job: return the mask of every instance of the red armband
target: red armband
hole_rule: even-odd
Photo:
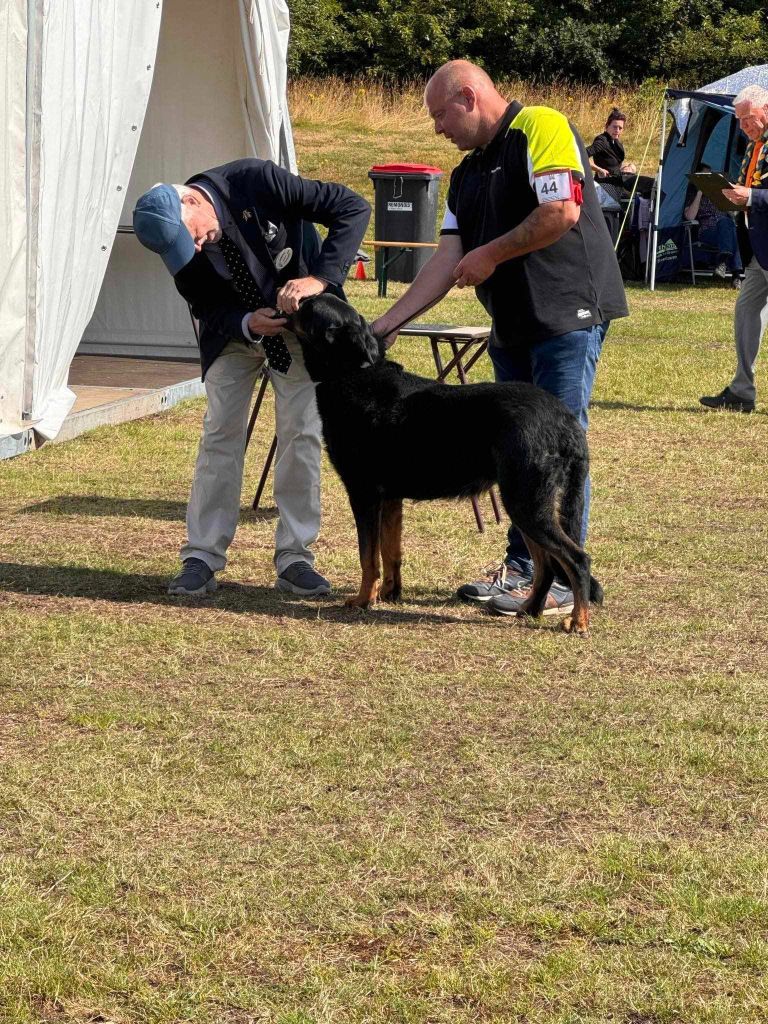
[[[572,193],[573,201],[579,206],[583,204],[583,184],[571,175],[572,181]]]

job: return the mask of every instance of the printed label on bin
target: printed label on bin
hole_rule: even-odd
[[[389,201],[387,204],[387,210],[397,212],[411,212],[413,208],[412,202],[398,201]]]

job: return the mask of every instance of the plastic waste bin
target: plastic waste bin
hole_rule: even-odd
[[[421,164],[398,163],[372,166],[368,176],[374,182],[375,202],[375,218],[374,223],[375,239],[379,241],[412,242],[431,242],[435,240],[439,182],[442,172],[439,168]],[[392,248],[376,248],[376,278],[382,280],[382,266],[386,263],[387,279],[410,283],[435,251],[431,248],[417,249],[407,252]]]

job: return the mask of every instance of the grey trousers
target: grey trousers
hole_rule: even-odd
[[[737,363],[737,371],[729,388],[739,398],[754,402],[756,397],[755,378],[755,368],[763,334],[768,326],[768,272],[760,266],[757,259],[753,257],[746,270],[740,293],[735,306],[734,323]]]
[[[214,573],[224,568],[239,519],[247,427],[251,397],[265,358],[262,346],[231,342],[209,368],[205,384],[208,402],[187,512],[187,540],[181,549],[181,560],[191,557],[202,559]],[[315,398],[315,387],[304,366],[299,344],[291,333],[282,334],[293,359],[287,374],[269,371],[275,395],[276,432],[278,441],[274,469],[274,494],[279,514],[275,538],[275,563],[278,575],[290,564],[302,560],[314,565],[311,547],[320,532],[320,510],[321,425]]]

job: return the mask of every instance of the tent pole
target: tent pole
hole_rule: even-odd
[[[659,220],[662,190],[662,182],[667,121],[668,103],[668,97],[665,89],[663,108],[660,141],[660,150],[652,229],[651,245],[650,276],[649,287],[651,291],[655,290],[655,283]]]

